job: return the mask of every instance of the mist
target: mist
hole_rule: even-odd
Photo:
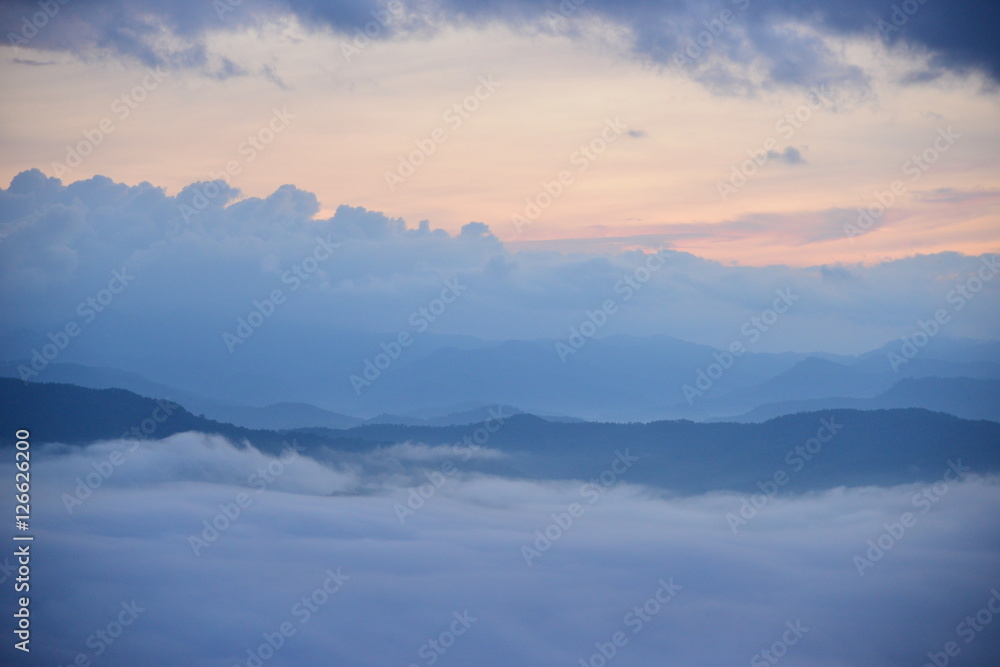
[[[689,496],[629,483],[630,467],[606,461],[615,478],[593,471],[598,481],[533,481],[462,471],[465,455],[497,459],[502,453],[408,444],[320,463],[292,447],[275,457],[213,436],[185,433],[161,441],[97,443],[86,447],[38,446],[35,467],[32,613],[37,617],[31,664],[71,664],[81,654],[94,665],[144,664],[214,667],[327,663],[361,665],[633,665],[776,664],[821,666],[923,664],[954,641],[964,665],[987,665],[1000,648],[1000,635],[984,619],[996,608],[1000,538],[992,515],[1000,499],[999,479],[972,475],[931,485],[843,488],[804,494],[779,494],[734,529],[730,517],[741,512],[742,495],[719,492]],[[81,482],[92,492],[77,503],[66,502]],[[386,458],[418,463],[418,468],[392,469]],[[125,458],[108,473],[106,464],[114,450]]]

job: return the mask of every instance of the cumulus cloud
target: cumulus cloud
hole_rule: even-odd
[[[241,665],[286,623],[291,631],[266,665],[307,664],[320,654],[328,661],[352,665],[429,664],[429,640],[444,637],[441,664],[522,665],[580,664],[621,631],[627,640],[615,659],[631,665],[746,664],[784,640],[790,623],[799,634],[781,664],[814,666],[920,664],[950,641],[959,642],[963,664],[987,665],[1000,648],[996,620],[970,635],[957,633],[965,618],[984,609],[994,594],[1000,539],[990,518],[1000,497],[997,479],[971,477],[936,491],[931,487],[843,488],[803,495],[777,495],[734,535],[725,517],[740,508],[741,497],[724,493],[685,497],[619,482],[590,502],[578,482],[549,483],[484,476],[451,477],[402,523],[393,506],[407,501],[413,488],[387,483],[357,494],[332,494],[315,479],[344,480],[339,472],[303,458],[287,466],[278,483],[260,493],[238,477],[265,462],[258,453],[191,435],[146,445],[139,457],[155,456],[165,473],[152,476],[143,458],[128,460],[71,515],[58,497],[107,458],[109,443],[67,453],[37,449],[34,518],[37,550],[32,571],[33,656],[48,664],[65,664],[104,647],[94,664],[190,665],[197,667]],[[142,612],[110,644],[96,638],[132,601]],[[196,556],[189,541],[207,522],[225,526]],[[229,524],[217,518],[241,493],[252,499]],[[870,542],[883,545],[861,576],[855,556],[869,558]],[[925,513],[913,498],[930,491],[937,499]],[[896,526],[907,511],[916,518],[900,533]],[[582,508],[569,523],[564,516],[574,502]],[[527,565],[524,546],[539,550]],[[0,469],[9,479],[14,469],[7,462]]]
[[[882,40],[891,47],[914,49],[928,54],[925,79],[943,70],[983,69],[995,80],[1000,76],[1000,55],[989,27],[997,22],[997,9],[993,4],[966,0],[947,3],[902,3],[907,11],[891,0],[854,0],[838,3],[773,0],[704,0],[694,3],[651,3],[604,0],[552,2],[528,1],[501,3],[442,0],[408,3],[392,12],[386,2],[315,2],[311,0],[293,0],[277,5],[260,0],[208,3],[174,0],[170,2],[134,2],[125,7],[101,1],[59,8],[58,20],[49,21],[22,44],[48,49],[65,50],[87,57],[105,53],[137,59],[143,63],[200,68],[217,77],[243,73],[238,64],[209,52],[204,39],[212,31],[243,29],[293,14],[308,29],[348,33],[372,23],[378,40],[438,30],[443,26],[469,23],[502,22],[517,30],[558,32],[582,40],[603,32],[588,25],[596,20],[627,32],[633,54],[661,63],[682,67],[706,84],[727,92],[746,92],[761,84],[865,86],[866,74],[857,66],[844,61],[839,49],[826,43],[828,37],[864,37]],[[0,13],[1,32],[19,34],[38,8],[35,2],[21,0],[5,4]]]
[[[342,205],[331,218],[319,219],[316,196],[286,184],[266,198],[245,198],[223,184],[195,183],[173,196],[148,182],[130,187],[101,176],[68,184],[34,170],[20,173],[0,195],[0,222],[7,233],[0,245],[0,298],[9,339],[4,351],[9,360],[23,359],[52,332],[74,321],[85,330],[59,360],[119,367],[130,362],[123,349],[186,365],[190,373],[228,365],[242,373],[313,368],[318,358],[347,374],[370,352],[343,332],[474,336],[489,340],[542,337],[562,338],[591,311],[613,297],[621,306],[599,334],[666,335],[721,346],[728,346],[741,324],[774,301],[775,290],[790,288],[801,297],[782,323],[761,342],[760,350],[863,352],[910,332],[917,321],[946,306],[948,292],[983,268],[989,259],[946,253],[851,267],[852,282],[830,281],[832,267],[733,267],[669,249],[670,238],[713,235],[797,238],[801,245],[843,238],[845,225],[856,221],[857,211],[750,216],[724,223],[667,226],[646,237],[622,238],[620,252],[607,252],[615,239],[602,239],[602,249],[566,254],[541,250],[513,252],[481,222],[471,222],[455,237],[423,221],[416,227],[374,211]],[[988,281],[949,327],[947,335],[989,338],[997,329],[997,281]],[[266,316],[248,339],[228,351],[225,336],[256,310]],[[659,247],[667,261],[635,290],[625,284]],[[421,315],[445,290],[458,296],[442,312]],[[119,291],[97,311],[86,302],[108,291],[109,285]],[[282,302],[266,305],[278,289]]]

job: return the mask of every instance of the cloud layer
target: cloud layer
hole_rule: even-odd
[[[52,2],[56,15],[19,44],[73,52],[89,59],[103,53],[134,58],[146,64],[201,68],[213,76],[223,77],[246,73],[238,62],[210,55],[205,38],[211,32],[256,28],[292,15],[307,29],[351,34],[372,24],[369,34],[378,39],[437,32],[448,26],[500,22],[523,32],[551,31],[580,39],[617,41],[638,57],[686,69],[709,86],[736,93],[761,83],[759,72],[765,73],[765,85],[865,84],[865,72],[845,62],[837,49],[826,42],[827,37],[875,37],[890,45],[930,54],[928,66],[918,79],[932,78],[944,70],[982,69],[995,79],[1000,75],[1000,55],[989,27],[997,22],[995,4],[968,0],[945,3],[913,1],[865,0],[835,3],[782,0],[705,0],[695,3],[614,2],[610,0],[523,1],[508,3],[431,0],[416,2],[321,2],[294,0],[278,4],[254,0],[208,3],[174,0],[170,2],[136,2],[123,6],[108,1],[62,6]],[[20,34],[38,9],[38,4],[27,0],[5,4],[0,19],[2,33]]]
[[[393,506],[407,502],[413,488],[391,482],[350,494],[352,476],[302,458],[288,462],[260,494],[245,476],[275,460],[192,434],[142,444],[70,515],[60,499],[125,443],[96,445],[69,454],[51,450],[36,461],[36,554],[32,582],[37,656],[48,664],[67,664],[78,654],[105,653],[94,664],[226,666],[241,664],[286,622],[293,631],[266,665],[300,665],[317,657],[349,665],[430,664],[431,639],[449,646],[437,655],[440,664],[525,665],[580,664],[622,631],[617,660],[637,665],[747,664],[764,649],[785,652],[782,664],[816,666],[918,664],[956,640],[966,665],[985,665],[1000,647],[996,622],[968,635],[956,627],[991,601],[1000,542],[989,518],[1000,496],[996,480],[971,478],[935,491],[930,487],[860,488],[775,498],[735,535],[724,517],[739,508],[741,498],[726,493],[683,498],[629,485],[625,477],[590,503],[579,483],[529,482],[456,473],[431,493],[416,513],[401,523]],[[189,540],[236,503],[242,493],[251,500],[196,557]],[[133,601],[142,611],[111,645],[95,637]],[[859,575],[857,561],[880,539],[886,551]],[[907,511],[916,518],[896,539],[885,534]],[[938,500],[924,513],[913,497],[929,491]],[[583,508],[567,526],[565,516],[574,502]],[[528,567],[524,547],[539,550]]]
[[[121,351],[141,339],[144,350],[216,363],[254,356],[261,364],[283,363],[291,352],[287,340],[298,340],[297,350],[318,352],[335,332],[379,332],[394,340],[398,332],[470,335],[492,340],[541,337],[562,339],[612,299],[616,307],[598,334],[667,335],[722,347],[737,339],[742,325],[773,305],[779,290],[793,290],[794,304],[760,340],[754,351],[809,351],[862,352],[908,334],[940,308],[955,310],[944,334],[988,339],[1000,326],[993,258],[947,253],[862,265],[733,267],[671,250],[661,239],[631,239],[646,248],[611,254],[511,251],[481,223],[470,223],[457,235],[344,205],[330,219],[317,218],[318,204],[314,195],[286,184],[266,198],[242,198],[222,182],[192,184],[175,197],[148,183],[130,187],[100,176],[66,185],[35,170],[20,174],[0,196],[0,222],[9,232],[0,245],[0,299],[7,329],[35,332],[10,339],[4,353],[11,359],[24,359],[51,334],[74,322],[81,330],[60,360],[121,366]],[[789,217],[787,229],[821,237],[843,235],[847,217],[830,216],[823,229]],[[749,220],[723,227],[731,233],[759,234],[765,223]],[[971,282],[967,295],[959,312],[954,291]],[[363,360],[345,346],[335,356]],[[658,260],[649,253],[665,248]]]

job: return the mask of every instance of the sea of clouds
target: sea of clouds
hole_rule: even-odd
[[[687,497],[628,483],[628,471],[595,494],[579,482],[529,481],[462,470],[471,457],[500,460],[504,454],[488,449],[469,451],[411,443],[321,463],[292,447],[276,457],[214,436],[186,433],[162,441],[97,443],[83,448],[36,444],[32,472],[32,651],[26,664],[76,664],[213,667],[276,665],[638,665],[924,665],[943,656],[953,665],[989,665],[1000,649],[1000,625],[989,605],[1000,612],[1000,536],[995,518],[1000,495],[998,479],[974,476],[934,486],[839,488],[802,495],[778,495],[735,533],[725,517],[740,508],[741,496],[723,492]],[[13,465],[3,464],[0,477],[13,480]],[[10,559],[4,554],[2,576],[10,580]],[[103,464],[120,451],[111,474]],[[5,640],[0,655],[11,656],[11,642]],[[935,497],[928,510],[916,497]]]

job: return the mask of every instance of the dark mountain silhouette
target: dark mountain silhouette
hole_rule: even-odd
[[[238,444],[248,442],[265,451],[277,451],[283,442],[293,438],[320,460],[337,460],[336,452],[362,453],[387,444],[405,442],[445,445],[474,441],[503,453],[505,474],[541,479],[598,479],[623,452],[638,459],[615,477],[626,482],[654,485],[688,494],[724,489],[755,493],[781,470],[789,477],[782,490],[804,491],[846,485],[881,485],[937,481],[951,465],[965,466],[975,473],[1000,472],[1000,423],[968,420],[920,409],[859,411],[838,409],[784,416],[759,424],[664,421],[648,423],[560,423],[525,414],[507,416],[499,428],[488,434],[484,423],[458,426],[427,426],[368,424],[348,429],[299,429],[283,432],[246,429],[197,417],[180,407],[151,434],[155,439],[190,430],[223,435]],[[0,441],[10,446],[16,429],[29,428],[35,444],[50,441],[77,444],[119,437],[146,421],[161,404],[124,390],[96,390],[61,384],[27,383],[0,378]],[[465,471],[485,470],[472,461]]]
[[[225,436],[238,445],[246,441],[265,451],[278,451],[289,436],[281,432],[248,429],[194,415],[181,406],[158,399],[147,398],[122,389],[93,389],[58,383],[25,383],[19,380],[0,378],[0,442],[10,444],[16,430],[28,428],[34,442],[56,442],[68,444],[84,444],[99,440],[134,437],[141,439],[151,438],[160,439],[178,433],[194,431]],[[357,445],[336,436],[327,436],[320,440],[302,432],[303,444],[340,446],[350,450]],[[365,440],[366,447],[373,444]]]
[[[622,479],[631,482],[652,484],[686,492],[703,492],[715,489],[756,491],[756,482],[771,479],[776,471],[785,470],[792,478],[784,488],[799,491],[843,485],[870,485],[936,481],[952,461],[960,461],[978,472],[1000,472],[1000,423],[967,420],[919,409],[867,411],[835,410],[784,416],[761,424],[716,423],[708,424],[685,421],[666,421],[643,424],[588,423],[560,425],[529,415],[514,415],[485,444],[509,454],[527,477],[585,480],[599,475],[613,461],[616,451],[627,449],[640,459]],[[458,442],[473,432],[467,426],[446,428],[366,425],[344,432],[361,439],[422,442],[441,445]],[[796,454],[794,449],[818,444],[814,439],[824,422],[844,426],[815,454]],[[802,471],[791,470],[801,458]]]
[[[965,419],[984,419],[1000,422],[1000,381],[987,379],[926,377],[902,379],[874,398],[854,398],[842,397],[792,401],[761,405],[743,414],[730,418],[718,418],[710,421],[762,422],[787,414],[835,409],[850,409],[867,410],[917,407],[950,414]]]

